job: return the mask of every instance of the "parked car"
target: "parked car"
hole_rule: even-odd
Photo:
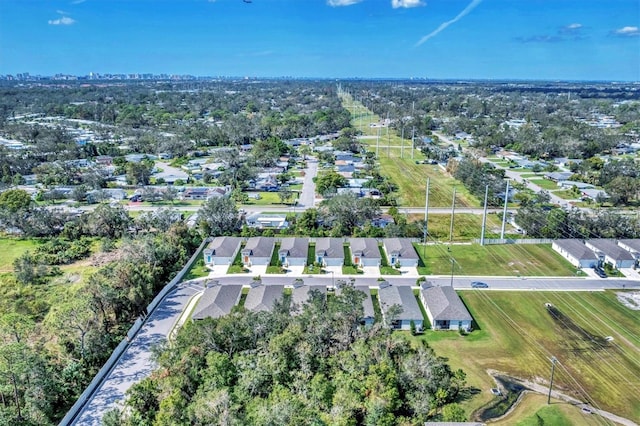
[[[595,268],[594,266],[594,270],[597,275],[602,278],[607,278],[607,275],[605,271],[600,267],[596,266]]]
[[[471,283],[471,287],[474,288],[488,288],[489,286],[487,283],[476,281],[472,282]]]

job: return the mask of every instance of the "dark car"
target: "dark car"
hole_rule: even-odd
[[[489,285],[483,282],[475,281],[473,282],[471,282],[471,287],[474,288],[488,288],[489,286]]]
[[[607,278],[607,275],[605,271],[600,267],[594,267],[594,270],[597,275],[602,278]]]

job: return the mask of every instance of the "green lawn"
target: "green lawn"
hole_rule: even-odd
[[[512,425],[521,426],[537,426],[541,425],[552,426],[579,426],[583,425],[587,426],[603,424],[602,420],[596,416],[582,413],[580,408],[562,401],[552,400],[551,405],[547,405],[547,400],[546,396],[538,394],[528,393],[522,399],[511,413],[502,420],[491,424],[498,426],[508,426]]]
[[[553,194],[563,199],[569,200],[580,199],[580,195],[575,193],[571,190],[560,190],[558,191],[553,191]]]
[[[482,225],[482,215],[462,213],[456,213],[454,223],[453,241],[469,241],[480,238]],[[430,213],[428,219],[429,241],[449,241],[451,214],[434,214]],[[485,237],[489,238],[499,238],[501,226],[501,214],[488,214],[487,217]],[[424,220],[424,214],[409,214],[408,221]],[[505,230],[507,234],[514,231],[513,226],[507,223]],[[518,235],[519,239],[523,236]]]
[[[243,205],[259,205],[257,206],[266,205],[284,205],[281,200],[277,192],[259,192],[260,199],[249,198],[249,200]],[[291,205],[290,203],[296,200],[300,193],[294,192],[294,195],[286,205]]]
[[[521,378],[548,380],[550,369],[549,357],[553,355],[559,360],[554,381],[554,387],[579,399],[585,398],[579,389],[584,389],[601,408],[631,419],[636,422],[640,421],[640,405],[638,401],[638,378],[640,374],[640,338],[636,332],[640,317],[640,311],[630,310],[619,303],[614,292],[534,292],[462,291],[461,296],[479,328],[464,338],[457,333],[429,332],[417,338],[426,340],[438,355],[448,358],[452,368],[462,368],[467,374],[468,384],[480,390],[477,397],[463,402],[469,412],[491,399],[488,389],[495,384],[487,373],[489,368]],[[564,316],[562,321],[555,321],[545,307],[545,303],[552,303]],[[603,340],[605,336],[614,337],[610,343]],[[514,420],[503,424],[515,424]]]
[[[421,245],[416,245],[416,249],[426,268],[420,271],[436,275],[447,275],[451,273],[451,257],[455,258],[454,275],[520,276],[575,276],[577,270],[567,261],[551,249],[551,245],[547,244],[534,245],[528,244],[493,245],[481,246],[477,244],[469,245],[453,245],[450,252],[445,245],[429,245],[425,248]]]
[[[29,250],[33,251],[40,243],[39,240],[33,239],[21,239],[6,237],[2,237],[0,240],[0,273],[5,273],[14,271],[12,265],[15,259],[19,257],[25,252]]]
[[[183,279],[185,280],[189,280],[208,276],[210,271],[210,270],[206,268],[203,257],[199,257],[192,265],[185,275]]]
[[[549,190],[555,190],[559,188],[557,184],[557,183],[547,179],[538,178],[536,179],[530,179],[529,182],[542,188],[542,189]]]

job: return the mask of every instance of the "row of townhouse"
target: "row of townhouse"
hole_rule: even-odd
[[[575,266],[581,268],[590,268],[603,265],[607,263],[618,269],[623,268],[631,268],[638,265],[640,258],[640,239],[624,239],[620,240],[608,239],[592,239],[588,240],[572,239],[555,240],[552,244],[552,248],[560,254]]]
[[[410,239],[402,238],[384,238],[380,247],[377,239],[371,238],[351,238],[346,241],[338,238],[316,238],[314,247],[315,253],[311,258],[317,263],[323,266],[341,266],[345,264],[345,252],[349,253],[351,264],[360,267],[381,265],[383,252],[389,264],[404,267],[417,267],[419,258]],[[239,237],[217,237],[212,240],[203,252],[206,265],[210,266],[231,264],[240,251],[242,262],[245,266],[262,265],[269,265],[277,240],[271,237],[254,237],[247,239],[243,247],[243,239]],[[306,266],[309,258],[310,242],[308,238],[300,237],[287,237],[280,239],[278,258],[283,266]]]
[[[377,288],[379,307],[383,321],[395,329],[410,330],[413,324],[418,332],[426,328],[425,321],[420,304],[422,304],[432,329],[437,330],[471,330],[473,319],[454,289],[449,286],[427,286],[421,287],[417,298],[411,286],[398,286],[382,281]],[[243,304],[244,308],[254,312],[272,310],[277,301],[284,299],[285,285],[278,284],[266,285],[254,280],[246,284],[221,284],[216,281],[208,282],[204,292],[197,305],[192,316],[195,321],[210,317],[216,318],[230,313],[233,308],[240,303],[243,287],[250,287]],[[329,291],[334,291],[339,295],[343,290],[342,285],[335,288],[322,285],[307,285],[302,282],[297,282],[291,287],[291,314],[296,315],[302,312],[303,305],[316,298],[325,299]],[[356,284],[355,289],[365,294],[362,302],[363,314],[360,319],[361,325],[370,326],[375,322],[375,311],[370,287]]]

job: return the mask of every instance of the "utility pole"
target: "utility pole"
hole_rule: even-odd
[[[489,187],[490,186],[486,185],[485,192],[484,204],[483,217],[481,231],[481,243],[480,241],[481,246],[484,246],[485,233],[486,229],[487,203],[488,203],[488,191]]]
[[[456,189],[454,186],[453,191],[452,210],[451,214],[450,231],[450,236],[449,240],[451,243],[453,236],[454,221],[455,209]]]
[[[388,143],[387,156],[389,159],[390,155],[390,150],[391,144],[390,146],[391,140],[390,142],[389,124],[389,112],[387,112],[387,116],[385,124],[386,124],[387,133]]]
[[[555,365],[558,359],[554,356],[552,356],[550,360],[552,364],[551,375],[550,383],[549,388],[547,405],[551,404],[550,403],[551,394],[552,390],[554,375]]]
[[[404,122],[402,123],[401,140],[401,158],[403,158],[404,144]]]
[[[380,129],[378,126],[377,130],[377,134],[376,151],[376,158],[379,158],[379,147],[380,133]]]
[[[415,137],[415,125],[412,129],[412,143],[411,158],[414,159],[414,155]]]
[[[501,231],[500,240],[504,240],[506,221],[507,213],[507,209],[509,194],[509,188],[510,182],[508,179],[506,185],[505,197],[503,213],[503,217]]]
[[[427,178],[426,189],[425,214],[424,219],[425,223],[424,232],[424,243],[426,247],[428,232],[428,215],[429,195],[430,183],[430,179],[429,177]]]

